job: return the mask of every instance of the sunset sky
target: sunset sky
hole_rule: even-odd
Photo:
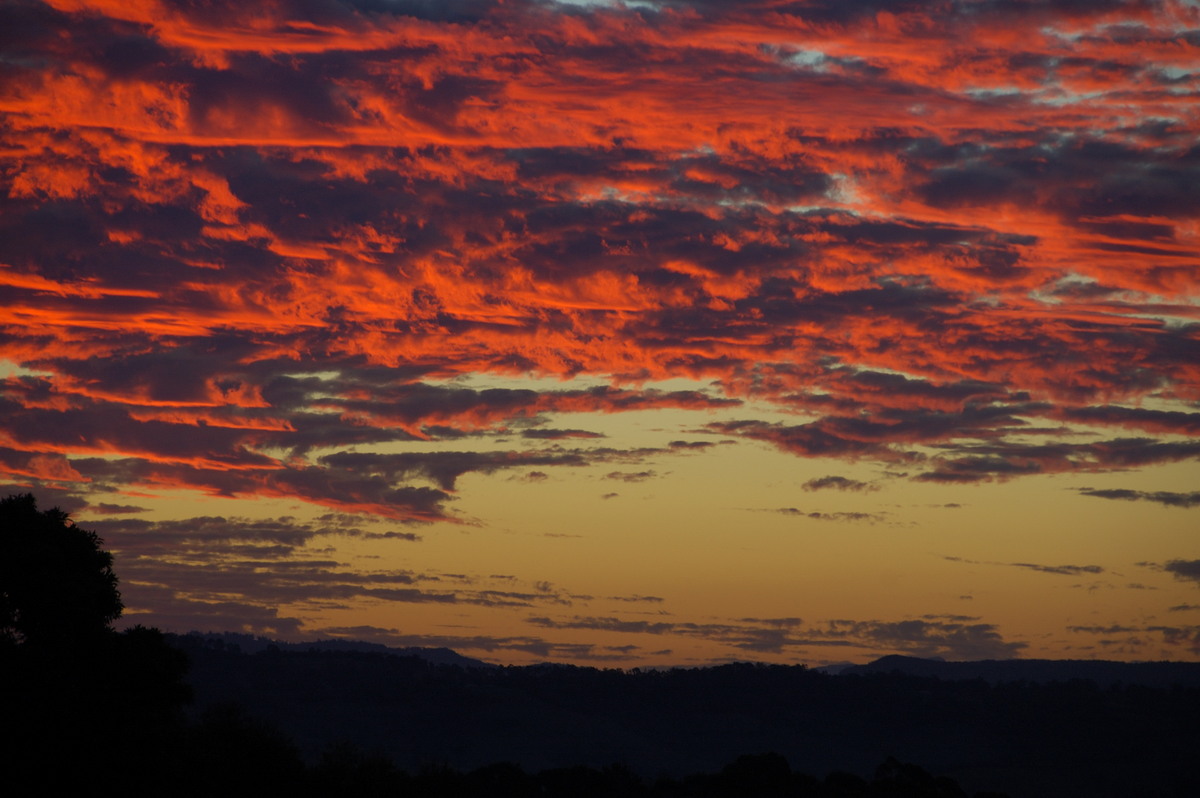
[[[1194,0],[862,0],[647,0],[627,3],[541,0],[13,0],[0,8],[0,494],[30,492],[101,535],[115,555],[129,625],[440,647],[502,664],[553,661],[624,667],[751,660],[819,665],[899,653],[961,660],[1009,657],[1200,660],[1200,4]]]

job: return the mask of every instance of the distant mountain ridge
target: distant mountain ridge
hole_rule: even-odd
[[[982,679],[990,684],[1025,682],[1041,684],[1079,680],[1091,681],[1103,688],[1121,684],[1166,688],[1176,685],[1200,688],[1200,663],[1162,661],[1158,662],[1125,662],[1102,660],[1068,660],[1020,659],[955,662],[890,654],[865,665],[839,666],[828,671],[840,675],[859,675],[896,672],[907,675],[954,681]]]
[[[274,649],[293,652],[325,651],[340,652],[374,653],[405,657],[415,657],[435,665],[453,665],[465,668],[494,668],[499,666],[461,655],[449,648],[391,647],[376,643],[338,639],[326,639],[292,643],[244,633],[222,632],[209,632],[203,633],[194,631],[183,635],[170,633],[165,636],[171,644],[186,649],[199,646],[245,654],[255,654]]]
[[[746,754],[776,753],[799,772],[869,774],[883,758],[916,763],[957,781],[966,790],[1002,792],[1017,798],[1200,796],[1200,776],[1193,766],[1200,736],[1200,668],[1196,664],[1020,661],[953,663],[892,656],[833,675],[801,666],[736,663],[695,668],[623,670],[552,664],[517,667],[488,666],[444,649],[405,649],[341,640],[285,643],[243,634],[173,636],[190,661],[187,679],[195,697],[189,711],[197,719],[232,705],[288,735],[306,761],[316,762],[342,744],[379,756],[412,773],[440,762],[465,771],[505,761],[531,772],[580,765],[600,769],[616,763],[645,778],[702,772]]]
[[[1091,681],[1103,688],[1124,684],[1168,688],[1174,685],[1200,688],[1200,663],[1166,661],[1148,662],[1126,662],[1107,660],[1067,660],[1025,659],[958,661],[897,655],[887,655],[866,664],[841,663],[812,670],[832,675],[857,675],[892,673],[954,681],[982,679],[990,684],[1024,681],[1039,684],[1077,680]],[[377,643],[333,638],[293,643],[245,633],[192,631],[185,635],[167,634],[168,641],[183,648],[199,645],[244,654],[255,654],[273,649],[294,652],[316,651],[374,653],[417,658],[435,665],[451,665],[467,668],[498,668],[495,664],[464,656],[449,648],[391,647]]]

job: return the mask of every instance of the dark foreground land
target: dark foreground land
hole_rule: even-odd
[[[0,702],[4,715],[0,768],[12,795],[104,794],[194,796],[395,796],[399,798],[854,798],[941,797],[1200,796],[1200,665],[1084,663],[1100,680],[1073,678],[1079,663],[941,663],[897,657],[835,675],[794,667],[745,664],[663,671],[620,671],[566,666],[494,667],[439,651],[398,651],[362,646],[251,646],[246,650],[222,636],[167,636],[141,628],[66,647],[10,647],[0,651]]]
[[[737,664],[710,668],[631,672],[566,666],[493,667],[444,653],[278,647],[247,653],[229,638],[191,636],[172,639],[190,657],[195,717],[228,705],[285,733],[304,762],[373,762],[414,774],[443,774],[448,792],[418,792],[413,782],[391,794],[502,795],[969,795],[996,791],[1014,796],[1200,796],[1200,664],[1056,662],[941,663],[896,656],[833,676],[796,666]],[[545,779],[594,781],[594,791],[552,788]],[[489,779],[501,779],[507,786],[481,787]],[[469,772],[482,793],[462,781]]]

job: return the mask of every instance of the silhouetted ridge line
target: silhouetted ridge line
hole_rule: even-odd
[[[836,672],[842,675],[880,673],[895,673],[948,680],[964,680],[981,679],[991,684],[1023,681],[1041,684],[1085,679],[1105,688],[1118,684],[1137,685],[1166,688],[1176,685],[1200,688],[1200,663],[1162,661],[1158,662],[1124,662],[1100,660],[990,660],[955,662],[890,654],[867,664],[840,667]]]
[[[223,632],[219,633],[211,632],[203,633],[194,631],[184,635],[168,634],[167,638],[174,644],[184,649],[192,649],[197,647],[228,651],[232,653],[253,654],[271,650],[298,652],[311,651],[332,651],[374,653],[405,657],[415,657],[438,665],[454,665],[467,668],[495,668],[494,664],[466,657],[446,647],[391,647],[377,643],[339,639],[323,639],[299,642],[287,642],[243,633]]]
[[[881,670],[832,675],[798,666],[738,663],[702,668],[630,671],[563,665],[463,668],[372,650],[267,649],[251,654],[184,635],[192,662],[191,679],[199,709],[236,703],[249,715],[288,732],[305,762],[314,763],[335,743],[374,752],[404,771],[417,772],[434,763],[465,772],[506,761],[528,773],[583,768],[596,771],[618,763],[643,779],[705,773],[748,752],[774,751],[798,771],[820,775],[838,771],[866,780],[884,758],[913,762],[956,781],[966,790],[1005,792],[1016,798],[1200,796],[1200,779],[1192,763],[1200,744],[1200,687],[1154,687],[1127,681],[1105,687],[1084,679],[1017,680],[953,679],[903,673],[887,664],[951,665],[907,658],[887,660]],[[741,792],[742,796],[762,798],[775,792]],[[719,792],[669,794],[725,795]]]

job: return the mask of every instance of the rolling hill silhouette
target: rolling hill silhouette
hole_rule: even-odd
[[[1174,685],[1200,688],[1200,663],[1170,662],[1126,662],[1095,660],[990,660],[955,662],[890,654],[865,665],[851,665],[837,669],[839,675],[860,675],[878,673],[893,673],[958,681],[980,679],[992,684],[1023,681],[1041,684],[1086,679],[1104,688],[1120,684],[1168,688]]]
[[[1050,796],[1200,795],[1200,780],[1192,763],[1200,744],[1200,665],[1181,663],[980,662],[955,664],[893,656],[834,675],[795,666],[736,664],[702,668],[626,672],[572,666],[479,667],[435,663],[433,656],[382,647],[273,645],[249,654],[214,637],[184,636],[174,639],[189,655],[197,709],[231,703],[286,732],[310,762],[339,743],[377,755],[413,772],[435,765],[468,770],[503,761],[531,771],[578,766],[600,768],[617,763],[646,778],[709,772],[744,755],[777,752],[795,769],[823,775],[836,770],[867,777],[887,758],[917,763],[972,790],[1002,791],[1016,798]]]

